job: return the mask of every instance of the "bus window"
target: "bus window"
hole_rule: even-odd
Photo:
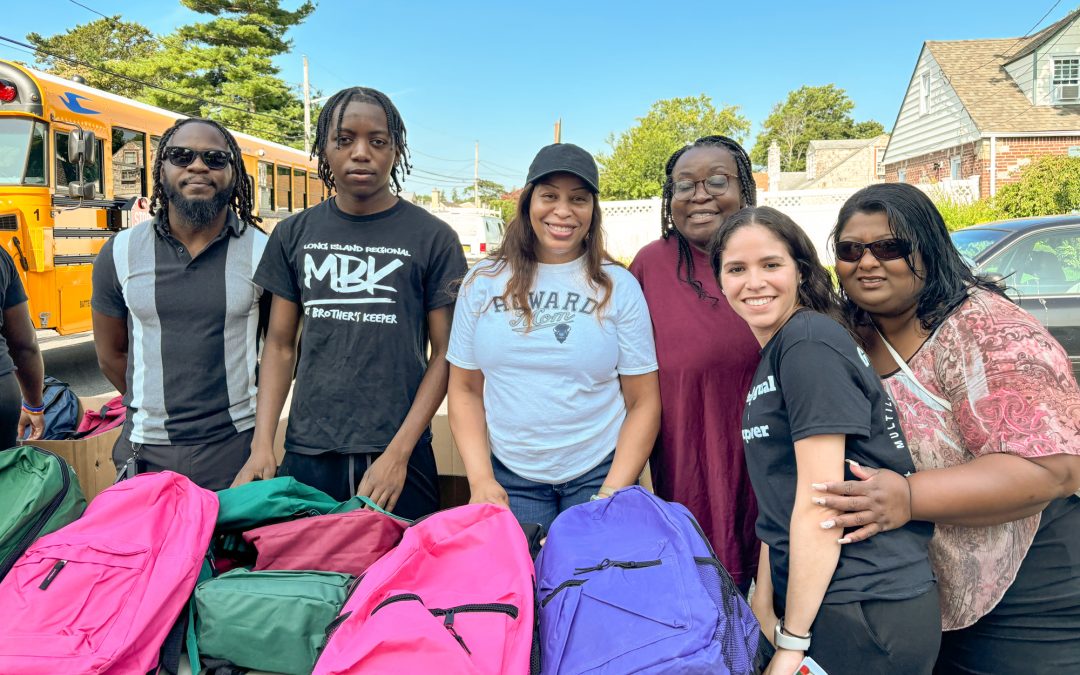
[[[78,181],[77,176],[77,166],[67,161],[69,132],[65,131],[56,131],[54,135],[56,176],[57,188],[66,189],[69,183]],[[97,183],[97,194],[104,194],[102,175],[100,169],[103,146],[102,140],[97,139],[96,158],[94,163],[85,162],[84,167],[83,181]]]
[[[119,128],[112,128],[112,147],[113,193],[115,198],[138,196],[148,196],[146,175],[144,162],[146,145],[146,137],[145,133]]]
[[[26,118],[9,117],[0,120],[0,184],[13,185],[47,185],[47,156],[46,139],[47,127],[44,123]]]
[[[277,165],[277,195],[276,208],[284,210],[291,210],[292,205],[291,192],[291,172],[289,167],[284,165]]]
[[[307,189],[307,172],[299,169],[293,169],[293,191],[294,195],[293,202],[298,210],[309,207]]]
[[[258,206],[260,213],[266,213],[273,210],[274,206],[274,184],[272,180],[273,168],[271,164],[259,161],[257,171]]]

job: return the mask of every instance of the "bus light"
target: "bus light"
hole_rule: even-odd
[[[487,251],[487,243],[485,242],[481,242],[479,247],[481,253],[486,253]]]
[[[16,85],[11,81],[0,79],[0,103],[12,103],[17,97],[18,93]]]

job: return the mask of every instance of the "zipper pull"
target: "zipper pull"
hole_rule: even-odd
[[[58,560],[53,566],[51,570],[39,586],[39,590],[46,590],[60,572],[66,566],[67,562],[66,560]]]
[[[450,633],[464,650],[471,656],[471,651],[467,646],[461,636],[457,633],[453,627],[454,621],[454,611],[451,610],[446,612],[444,619],[444,625]]]
[[[592,567],[576,568],[574,574],[578,575],[590,572],[605,570],[614,564],[611,560],[605,558],[600,564]]]

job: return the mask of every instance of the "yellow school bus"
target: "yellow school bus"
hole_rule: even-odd
[[[93,259],[105,242],[119,230],[147,218],[147,201],[153,189],[151,169],[162,133],[183,116],[0,59],[0,244],[15,260],[28,294],[31,314],[36,327],[68,334],[91,330],[91,273]],[[302,151],[232,130],[242,151],[244,168],[254,183],[255,210],[267,232],[282,218],[326,198],[315,164]],[[75,160],[75,146],[86,151]]]

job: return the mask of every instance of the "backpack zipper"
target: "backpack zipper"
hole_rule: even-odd
[[[706,546],[712,556],[706,557],[694,557],[695,563],[700,564],[706,564],[712,566],[718,571],[724,591],[723,598],[725,612],[729,614],[733,613],[735,609],[731,603],[733,595],[739,593],[738,588],[730,574],[724,567],[717,557],[714,549],[697,521],[690,514],[686,516]]]
[[[541,609],[545,607],[557,594],[570,587],[574,587],[583,585],[588,580],[584,579],[572,579],[563,582],[549,593],[541,602]]]
[[[59,508],[66,496],[70,488],[70,478],[66,463],[53,453],[31,446],[27,446],[50,457],[60,464],[62,481],[62,487],[60,491],[40,514],[32,526],[27,531],[6,559],[0,563],[0,579],[6,576],[16,562],[37,537],[43,527]]]
[[[605,570],[611,567],[616,567],[624,569],[635,569],[646,568],[661,565],[662,560],[636,561],[613,561],[609,559],[604,559],[600,564],[591,567],[575,568],[574,574],[578,575],[596,571]]]
[[[519,611],[516,606],[504,603],[477,603],[456,606],[448,608],[428,608],[433,617],[443,617],[443,625],[468,655],[472,654],[464,640],[454,628],[455,616],[460,613],[477,613],[482,612],[507,614],[513,619],[517,619]],[[423,602],[419,595],[409,593],[405,593],[388,597],[376,606],[371,612],[372,616],[383,607],[397,602],[410,601]]]

